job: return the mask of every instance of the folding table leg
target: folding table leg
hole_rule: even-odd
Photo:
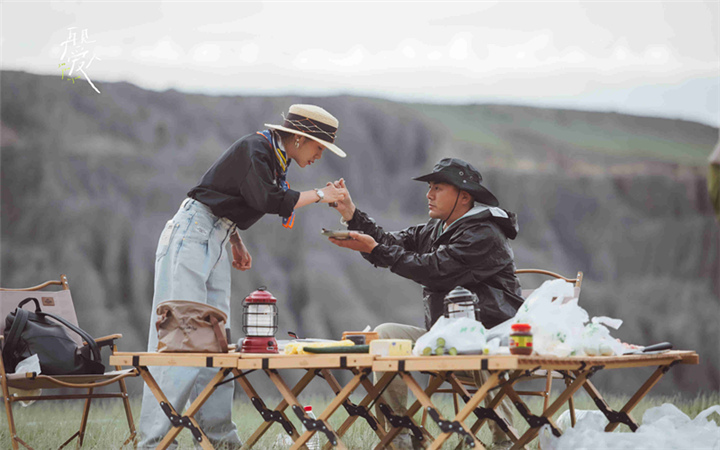
[[[576,422],[576,418],[574,401],[574,397],[572,395],[568,400],[571,422],[571,427],[575,428]],[[571,381],[567,376],[564,376],[564,381],[567,388],[570,385]],[[563,371],[563,375],[567,375],[566,372]]]
[[[381,395],[387,385],[391,382],[394,377],[394,373],[389,372],[384,374],[378,382],[374,385],[369,380],[366,376],[361,382],[367,393],[362,401],[358,403],[357,407],[365,409],[369,417],[376,421],[377,425],[374,430],[381,440],[385,437],[386,433],[384,429],[377,422],[377,418],[371,413],[371,406],[374,402],[381,403],[385,403]],[[341,438],[360,415],[350,415],[337,430],[337,435]],[[351,369],[355,375],[360,372],[356,369]],[[328,448],[330,444],[328,443],[324,448]]]
[[[369,405],[374,399],[369,395],[373,387],[366,374],[360,381],[368,394],[361,402],[356,405],[347,400],[343,404],[348,414],[348,418],[343,423],[337,431],[338,437],[341,438],[358,417],[363,417],[381,440],[385,435],[384,429],[380,427],[377,419],[373,414]],[[341,386],[330,370],[324,368],[321,372],[324,378],[335,394],[337,396],[342,390]],[[356,368],[351,369],[355,376],[362,372]],[[328,448],[331,444],[329,441],[324,448]]]
[[[620,411],[616,411],[612,410],[602,397],[600,393],[590,381],[586,382],[584,388],[593,399],[599,410],[605,415],[609,422],[605,429],[606,432],[611,432],[621,423],[627,425],[632,431],[636,431],[638,427],[637,423],[630,414],[632,410],[645,396],[653,386],[659,382],[659,381],[670,368],[678,362],[674,362],[668,365],[658,367],[627,403],[623,407]]]
[[[440,427],[442,432],[431,444],[430,449],[436,449],[441,448],[444,443],[451,435],[451,433],[457,433],[467,441],[471,442],[480,449],[484,448],[482,444],[467,428],[463,422],[485,396],[491,387],[496,384],[499,374],[498,372],[493,373],[483,385],[479,388],[477,392],[456,416],[454,421],[448,421],[443,418],[425,391],[419,385],[409,372],[401,372],[400,376],[430,415]]]
[[[405,417],[407,421],[415,427],[419,429],[422,434],[423,442],[428,442],[434,438],[427,430],[427,429],[417,424],[413,419],[414,416],[422,406],[422,404],[418,399],[415,403],[408,408]],[[423,393],[429,397],[444,383],[448,372],[440,372],[437,376],[432,379]],[[375,449],[385,448],[399,433],[402,429],[399,427],[392,427],[387,433]],[[386,403],[385,405],[389,410],[390,408]],[[399,375],[405,372],[398,372]]]
[[[245,376],[240,376],[235,379],[241,386],[248,396],[250,400],[263,417],[264,421],[252,435],[245,442],[242,449],[251,449],[259,439],[264,435],[274,422],[280,423],[288,434],[294,441],[299,438],[299,434],[284,412],[288,405],[287,401],[284,398],[273,411],[269,411],[260,397]],[[294,396],[299,395],[318,373],[314,370],[308,370],[298,383],[293,387],[292,392]]]
[[[602,366],[592,366],[581,373],[577,371],[577,377],[543,413],[541,416],[535,416],[529,413],[527,407],[511,387],[507,392],[523,416],[532,427],[526,431],[514,445],[511,450],[516,450],[526,445],[536,437],[542,425],[548,422],[559,434],[559,431],[552,421],[552,417],[571,396],[580,388],[584,385],[588,377],[592,376],[592,374]]]
[[[302,420],[308,420],[304,413],[303,408],[291,390],[284,381],[274,369],[266,369],[265,372],[274,384],[288,404]],[[337,437],[337,435],[328,422],[323,419],[318,419],[317,421],[323,432],[332,442],[333,438],[338,441],[336,447],[342,450],[346,450],[345,445]],[[312,430],[308,428],[309,431],[300,436],[296,442],[291,446],[291,450],[295,450],[303,446],[312,434]]]
[[[550,426],[551,432],[557,436],[561,435],[560,434],[559,428],[554,421],[551,416],[543,416],[545,415],[538,416],[531,413],[530,409],[517,392],[511,390],[506,393],[510,399],[520,413],[532,428],[539,428],[546,424]],[[517,443],[517,440],[513,441]]]
[[[142,366],[138,366],[138,371],[168,417],[173,426],[155,449],[164,450],[169,446],[184,427],[189,429],[192,433],[195,440],[202,448],[208,450],[214,448],[205,434],[197,422],[193,417],[217,387],[217,384],[220,383],[231,370],[229,369],[220,369],[194,401],[187,410],[185,416],[180,416],[170,403],[146,367]]]
[[[629,414],[645,396],[653,386],[659,382],[659,381],[671,367],[680,362],[680,360],[676,360],[669,364],[658,367],[627,403],[623,407],[619,412],[614,411],[609,408],[598,392],[594,385],[588,383],[585,388],[594,400],[599,409],[604,413],[610,422],[605,429],[606,432],[612,432],[621,423],[626,424],[632,431],[636,431],[638,426],[634,419]]]
[[[465,400],[466,404],[456,415],[455,419],[463,428],[467,433],[468,429],[464,422],[472,412],[476,411],[481,401],[486,397],[490,390],[497,385],[501,372],[492,372],[489,378],[479,387],[473,396]],[[467,392],[461,385],[453,375],[450,375],[450,384],[460,388],[467,396]],[[476,437],[477,430],[471,428],[469,433],[473,440],[475,442],[480,444],[480,448],[485,448]],[[491,402],[490,408],[493,408],[499,401],[498,399],[494,406]],[[441,435],[438,440],[442,437],[444,439],[448,438]],[[462,442],[457,446],[460,447]]]
[[[369,368],[356,373],[352,380],[346,384],[336,395],[331,402],[320,414],[317,418],[317,421],[328,423],[329,419],[337,410],[341,405],[345,404],[348,398],[367,376],[370,373]],[[317,432],[306,426],[307,430],[300,438],[297,443],[301,445],[308,441],[314,432]],[[332,439],[327,440],[335,446],[339,441],[339,436],[336,432]],[[328,369],[324,369],[321,371],[326,379],[329,377],[334,378]]]
[[[505,382],[503,387],[500,390],[490,401],[487,406],[488,409],[493,409],[498,406],[507,394],[507,392],[515,382],[521,378],[524,371],[518,371],[520,370],[514,372],[510,375],[509,380]],[[485,417],[475,422],[471,428],[474,434],[478,434],[477,433],[485,422],[491,418]]]
[[[137,443],[136,441],[137,433],[135,429],[129,398],[127,391],[126,383],[124,379],[121,379],[118,381],[120,389],[120,392],[122,396],[123,403],[130,434],[123,444],[123,447],[127,445],[128,443],[133,442],[135,447]],[[113,344],[112,349],[113,354],[118,352],[117,345]],[[116,365],[114,369],[118,371],[122,370],[122,366],[118,366]]]
[[[487,420],[493,420],[502,431],[509,437],[512,442],[516,442],[519,438],[513,429],[505,419],[497,414],[494,409],[501,401],[505,394],[500,397],[497,396],[490,401],[486,407],[477,406],[472,412],[479,418],[470,428],[472,435],[477,435],[483,423]],[[453,374],[449,374],[448,380],[456,393],[460,395],[465,403],[467,404],[471,398],[470,394],[467,390],[457,379]],[[459,448],[462,444],[461,442],[458,446]]]
[[[588,379],[584,387],[598,408],[606,417],[609,423],[605,431],[612,431],[615,427],[621,423],[626,424],[633,432],[637,430],[638,426],[637,422],[629,415],[629,411],[633,407],[619,412],[612,409],[605,401],[600,393]]]

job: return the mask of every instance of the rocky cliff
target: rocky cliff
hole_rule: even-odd
[[[350,154],[345,160],[328,153],[310,169],[290,168],[289,181],[295,189],[305,190],[344,176],[356,203],[389,230],[426,221],[425,186],[410,179],[428,170],[440,157],[455,156],[469,160],[482,171],[486,183],[507,209],[517,212],[522,232],[513,244],[518,268],[540,267],[571,275],[582,269],[585,275],[580,303],[593,315],[606,315],[626,321],[615,336],[643,345],[668,340],[678,348],[694,348],[701,354],[701,366],[675,368],[653,393],[720,388],[717,321],[720,311],[720,236],[709,207],[704,162],[718,138],[718,129],[691,122],[603,113],[492,105],[461,106],[404,104],[369,98],[237,97],[147,91],[126,83],[102,83],[102,94],[52,77],[5,71],[1,76],[2,103],[1,190],[2,260],[0,286],[9,287],[31,286],[64,273],[69,277],[81,325],[94,335],[121,331],[125,350],[145,348],[153,286],[154,251],[160,231],[190,189],[217,157],[239,137],[281,120],[280,114],[292,103],[309,102],[324,106],[341,120],[338,144]],[[319,233],[320,228],[339,228],[339,219],[332,209],[320,204],[299,210],[293,231],[282,228],[279,217],[267,217],[243,235],[254,258],[252,271],[233,274],[233,334],[240,337],[241,299],[263,284],[280,300],[280,338],[290,329],[304,336],[338,338],[342,332],[388,321],[422,324],[420,287],[367,263],[357,255],[330,245]],[[609,373],[598,376],[598,384],[617,391],[632,390],[643,380]],[[521,279],[527,287],[540,282],[536,279]]]

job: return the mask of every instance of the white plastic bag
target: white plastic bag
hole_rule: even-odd
[[[558,438],[547,432],[541,431],[540,446],[545,450],[595,449],[599,448],[637,450],[642,449],[698,449],[716,450],[720,449],[720,427],[713,421],[707,418],[713,413],[720,413],[720,405],[713,406],[700,413],[693,420],[672,404],[666,403],[659,407],[651,408],[646,411],[636,432],[621,432],[607,433],[603,430],[608,421],[599,414],[590,414],[579,420],[574,428],[569,428]]]
[[[39,375],[41,373],[41,369],[38,355],[34,354],[16,364],[15,374],[34,372]],[[14,396],[38,396],[42,394],[42,389],[29,390],[25,390],[9,387],[10,394]],[[35,402],[35,400],[30,400],[28,401],[20,401],[20,404],[24,407],[28,406]]]
[[[425,348],[431,347],[431,354],[436,354],[437,343],[438,337],[445,340],[444,348],[447,350],[454,347],[459,354],[481,354],[486,343],[486,330],[481,322],[468,318],[447,318],[442,315],[436,322],[431,329],[417,340],[413,350],[413,354],[420,356]]]
[[[519,309],[514,318],[495,327],[487,332],[488,338],[500,337],[503,342],[510,333],[510,326],[515,323],[529,323],[532,328],[534,353],[541,355],[549,355],[561,357],[574,356],[606,356],[622,354],[624,346],[611,336],[606,325],[616,329],[622,324],[621,320],[602,316],[591,319],[587,312],[578,305],[578,299],[574,297],[574,288],[572,284],[560,279],[547,281],[534,291]],[[572,298],[568,301],[552,300]]]

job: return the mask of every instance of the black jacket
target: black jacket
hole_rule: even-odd
[[[277,175],[281,169],[269,141],[261,135],[255,133],[243,137],[231,145],[224,153],[208,170],[201,179],[200,183],[188,192],[188,196],[202,202],[210,208],[214,215],[227,218],[236,224],[239,229],[246,230],[267,213],[288,217],[292,214],[301,193],[290,189],[284,192],[277,182]]]
[[[363,253],[364,258],[379,267],[389,267],[392,272],[423,285],[426,329],[430,328],[443,313],[443,302],[447,293],[457,286],[462,286],[478,295],[480,311],[477,318],[486,328],[490,328],[514,316],[523,301],[520,284],[516,276],[512,250],[507,240],[516,238],[518,229],[515,215],[500,209],[480,206],[456,221],[441,235],[443,222],[437,219],[396,232],[385,232],[366,214],[357,210],[348,225],[350,230],[359,230],[371,236],[380,244],[369,254]]]

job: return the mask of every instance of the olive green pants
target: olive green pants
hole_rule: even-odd
[[[428,331],[423,328],[394,323],[386,323],[378,326],[375,330],[378,334],[380,339],[410,339],[414,343]],[[407,410],[408,389],[404,383],[399,377],[395,377],[383,393],[383,397],[396,414],[404,415]],[[476,386],[480,386],[489,378],[489,371],[460,371],[455,374],[461,378],[474,379]],[[509,425],[513,426],[513,413],[512,404],[507,396],[500,403],[496,410],[498,414],[506,419]],[[502,442],[510,439],[497,425],[494,421],[488,421],[494,442]],[[387,429],[385,418],[381,412],[376,408],[376,413],[380,424]],[[383,374],[374,373],[375,383]],[[484,402],[486,406],[490,403],[490,398],[485,398]],[[407,434],[409,430],[403,430],[400,434]]]

